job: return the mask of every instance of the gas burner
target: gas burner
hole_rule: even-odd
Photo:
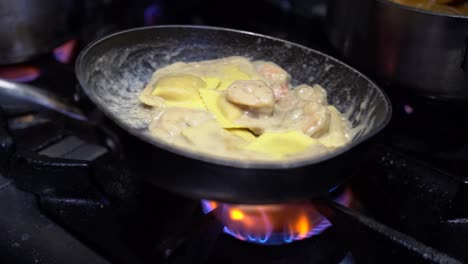
[[[331,223],[319,213],[311,202],[302,202],[283,204],[261,205],[242,205],[221,203],[213,201],[202,200],[202,210],[206,214],[217,208],[217,216],[224,227],[224,233],[228,234],[240,240],[257,244],[270,245],[280,245],[285,244],[319,235],[331,226]],[[353,198],[352,192],[349,188],[345,188],[336,196],[335,200],[341,204],[348,207],[351,205]]]

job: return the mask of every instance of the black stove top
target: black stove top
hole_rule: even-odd
[[[91,123],[75,121],[40,108],[9,99],[0,101],[0,224],[0,263],[254,263],[458,263],[457,260],[468,261],[468,211],[465,206],[468,201],[467,175],[468,169],[468,123],[462,121],[467,110],[465,106],[412,96],[392,87],[386,87],[394,105],[394,117],[389,127],[372,142],[372,147],[366,157],[366,164],[349,184],[357,199],[352,210],[335,205],[316,203],[321,212],[334,225],[322,233],[300,241],[278,246],[257,245],[238,240],[223,232],[223,226],[212,213],[204,215],[199,201],[179,196],[145,183],[125,165],[132,155],[121,151],[127,135],[108,120],[80,93],[73,75],[73,64],[61,64],[48,56],[31,62],[42,70],[40,77],[30,83],[55,92],[70,102],[78,103],[90,117]],[[262,10],[262,17],[256,12],[246,12],[239,18],[244,0],[231,7],[216,1],[204,1],[188,14],[175,11],[175,1],[141,1],[132,8],[143,14],[142,21],[131,25],[146,23],[199,23],[244,29],[281,37],[331,53],[323,33],[323,18],[292,14],[287,4],[280,4],[279,8],[261,1],[251,4],[253,10]],[[126,17],[127,25],[136,14]],[[212,13],[216,9],[233,11]]]

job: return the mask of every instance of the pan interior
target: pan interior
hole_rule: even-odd
[[[164,26],[136,29],[111,35],[90,45],[81,53],[77,63],[77,76],[84,91],[99,108],[128,132],[152,144],[178,154],[213,163],[246,168],[281,168],[296,167],[321,161],[337,155],[358,144],[384,127],[390,117],[390,105],[387,98],[378,87],[361,74],[344,64],[328,56],[305,47],[288,42],[252,33],[217,28],[182,26]],[[319,84],[327,90],[329,102],[345,113],[355,129],[355,136],[350,144],[326,156],[304,160],[293,160],[285,162],[253,162],[224,159],[192,152],[172,146],[150,136],[147,127],[154,115],[154,109],[142,106],[137,97],[149,80],[155,70],[178,61],[189,62],[221,58],[235,55],[248,57],[254,60],[267,60],[275,62],[289,72],[293,78],[293,85],[303,84]]]

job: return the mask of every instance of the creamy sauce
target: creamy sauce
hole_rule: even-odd
[[[295,87],[291,87],[289,74],[279,66],[271,62],[263,61],[251,61],[243,57],[230,57],[214,60],[188,63],[178,62],[157,70],[139,97],[144,104],[158,109],[148,128],[152,136],[181,147],[211,155],[237,159],[262,160],[288,159],[321,155],[347,144],[350,140],[350,124],[336,108],[328,104],[326,91],[319,85],[310,86],[305,84]]]

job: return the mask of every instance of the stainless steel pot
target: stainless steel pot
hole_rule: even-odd
[[[50,52],[54,48],[65,41],[69,37],[73,27],[71,19],[73,10],[72,0],[49,0],[45,1],[23,0],[17,0],[13,1],[7,0],[0,0],[0,65],[22,62],[32,57],[43,53]]]
[[[436,97],[442,99],[457,99],[468,100],[468,17],[430,12],[399,5],[385,0],[360,0],[358,5],[356,1],[342,0],[329,0],[327,19],[327,34],[332,45],[343,59],[359,69],[385,82],[390,87],[399,87],[423,96]]]

